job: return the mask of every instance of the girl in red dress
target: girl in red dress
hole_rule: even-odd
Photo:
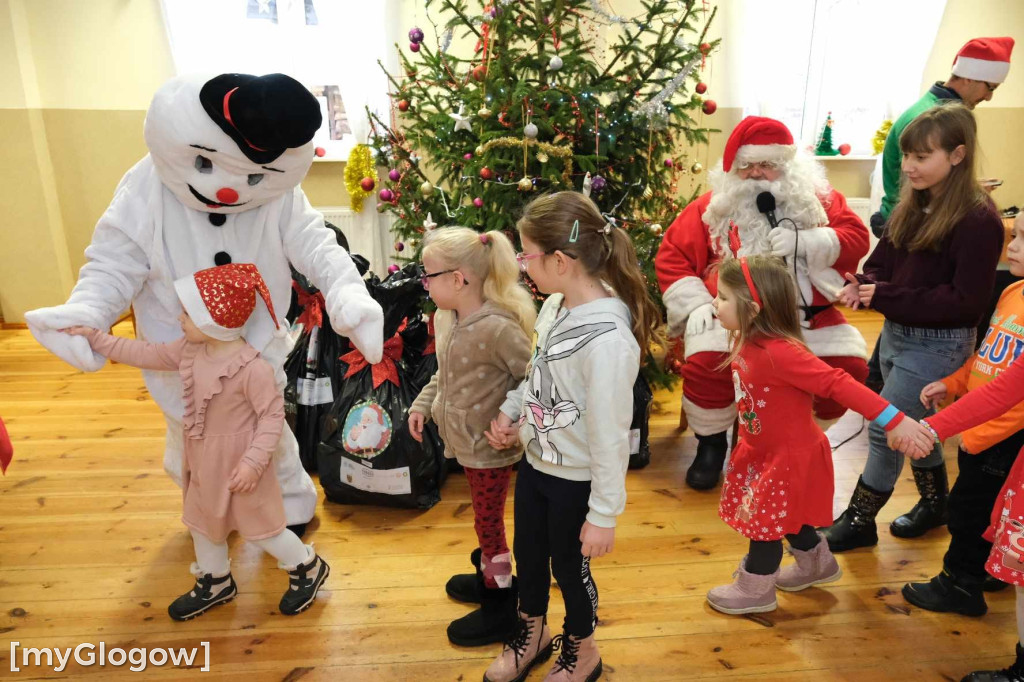
[[[731,361],[740,421],[740,439],[730,459],[722,489],[719,516],[750,541],[749,552],[741,562],[734,583],[710,589],[707,599],[711,607],[723,613],[736,614],[773,611],[777,606],[775,588],[792,592],[839,579],[842,571],[815,527],[831,524],[833,489],[832,451],[828,440],[813,419],[812,403],[815,396],[831,399],[878,422],[893,437],[921,443],[922,427],[841,370],[831,367],[808,351],[803,343],[793,280],[781,261],[767,255],[727,260],[720,265],[715,311],[722,325],[733,337]],[[789,541],[796,563],[780,571],[784,537]]]

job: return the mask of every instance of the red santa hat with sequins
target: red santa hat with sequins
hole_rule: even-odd
[[[1004,82],[1010,68],[1010,58],[1014,45],[1014,39],[1010,37],[984,37],[970,40],[958,52],[953,65],[952,74],[963,78],[996,84]]]
[[[256,266],[250,263],[230,263],[196,272],[193,276],[175,280],[175,288],[179,298],[187,313],[197,327],[206,335],[222,341],[230,341],[241,337],[243,328],[255,308],[257,293],[262,298],[276,327],[280,328],[277,321],[269,291]]]

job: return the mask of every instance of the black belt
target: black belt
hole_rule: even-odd
[[[809,321],[818,314],[827,310],[833,306],[829,305],[822,305],[820,306],[801,306],[801,310],[803,311],[805,317],[805,321]]]

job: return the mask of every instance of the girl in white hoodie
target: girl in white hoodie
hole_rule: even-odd
[[[547,682],[596,681],[603,666],[594,639],[598,593],[590,573],[589,560],[609,553],[613,547],[616,518],[625,509],[625,477],[628,463],[633,383],[662,318],[650,297],[630,238],[604,218],[592,200],[576,192],[560,192],[531,201],[517,225],[524,249],[516,258],[541,292],[550,295],[537,318],[534,352],[525,382],[509,394],[487,436],[497,448],[521,442],[527,453],[519,468],[515,490],[515,536],[513,549],[519,577],[519,618],[517,630],[484,676],[488,682],[523,681],[531,668],[560,647],[560,656],[546,678]],[[552,571],[564,597],[566,614],[562,636],[551,638],[546,619]]]

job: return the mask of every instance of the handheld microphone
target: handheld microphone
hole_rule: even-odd
[[[772,229],[778,227],[778,222],[775,216],[776,201],[774,195],[769,191],[763,191],[757,195],[756,200],[757,210],[765,215]]]

